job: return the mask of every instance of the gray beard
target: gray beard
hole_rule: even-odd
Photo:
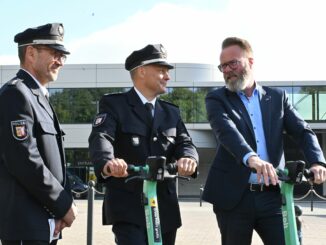
[[[232,92],[239,92],[244,90],[246,86],[247,83],[245,79],[243,78],[245,77],[242,77],[237,80],[232,82],[228,81],[226,84],[226,88]]]
[[[232,92],[238,92],[242,91],[246,88],[247,84],[249,84],[252,77],[252,76],[249,70],[248,69],[248,65],[245,65],[244,69],[241,75],[239,75],[239,79],[236,79],[238,80],[231,82],[233,81],[226,81],[226,88],[230,90]]]

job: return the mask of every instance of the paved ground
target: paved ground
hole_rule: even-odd
[[[177,240],[176,245],[220,245],[220,238],[218,229],[212,209],[211,205],[205,202],[201,208],[198,201],[191,202],[187,201],[181,201],[180,203],[183,222],[183,226],[178,231]],[[310,209],[310,203],[299,203],[303,207],[304,217],[303,215],[304,223],[303,227],[304,241],[304,245],[321,245],[326,244],[326,203],[316,202],[315,201],[313,213]],[[57,244],[62,245],[86,245],[87,237],[87,200],[76,200],[79,210],[79,215],[72,227],[64,230],[64,239]],[[111,230],[111,226],[101,226],[101,220],[102,200],[96,200],[94,204],[94,222],[93,245],[114,245],[113,236]],[[262,243],[259,237],[255,233],[254,235],[252,245],[261,245]]]

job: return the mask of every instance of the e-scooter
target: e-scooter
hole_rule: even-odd
[[[301,229],[298,230],[297,223],[296,225],[297,218],[295,214],[295,210],[298,210],[298,207],[295,209],[293,197],[293,193],[294,185],[299,184],[303,181],[303,176],[308,179],[313,180],[313,173],[309,172],[309,170],[305,169],[305,163],[302,161],[287,161],[284,170],[277,170],[278,176],[279,176],[279,180],[283,181],[281,185],[282,203],[282,211],[284,231],[286,245],[301,245]],[[297,234],[300,233],[300,236]]]
[[[125,182],[136,180],[143,180],[143,195],[142,199],[144,207],[145,213],[146,223],[148,242],[149,245],[162,245],[162,238],[158,204],[157,197],[157,182],[163,181],[166,178],[179,178],[187,180],[190,180],[190,178],[177,175],[177,165],[174,163],[166,164],[166,158],[162,156],[151,156],[146,159],[146,164],[143,166],[128,165],[128,173],[136,173],[136,175],[127,178]],[[197,170],[191,177],[196,178],[197,174]]]

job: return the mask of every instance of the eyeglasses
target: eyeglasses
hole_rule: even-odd
[[[241,62],[240,60],[234,60],[236,59],[230,61],[219,65],[218,68],[221,72],[224,72],[227,67],[229,66],[232,70],[236,69]]]
[[[35,49],[40,50],[47,50],[53,55],[54,59],[60,61],[61,63],[65,63],[65,62],[67,58],[68,57],[64,54],[54,49],[46,47],[33,46]]]

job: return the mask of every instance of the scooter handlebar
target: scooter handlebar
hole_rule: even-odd
[[[166,165],[166,169],[169,174],[172,175],[176,175],[178,172],[178,167],[176,163],[175,162],[173,163],[169,163]]]
[[[314,179],[314,173],[308,169],[304,169],[304,173],[303,173],[306,179],[309,180],[313,181]]]
[[[279,180],[289,182],[287,181],[291,181],[291,179],[289,175],[289,173],[290,172],[278,169],[277,168],[277,173]],[[304,169],[302,173],[303,175],[307,180],[308,181],[313,181],[314,179],[314,173],[312,172],[308,169]],[[300,178],[300,181],[296,183],[301,183],[302,179],[302,174]]]
[[[141,173],[144,173],[149,171],[149,166],[147,165],[140,165],[128,164],[127,169],[128,174],[134,174],[139,173],[141,176]],[[165,165],[165,170],[166,170],[168,174],[166,177],[169,178],[175,178],[175,177],[179,178],[183,178],[183,176],[179,176],[177,175],[178,171],[178,167],[176,163],[176,162],[172,163],[169,163]],[[195,178],[197,178],[198,172],[197,167],[195,171],[190,177]],[[107,169],[109,173],[111,172],[109,166]],[[184,178],[188,179],[188,177],[184,177]]]

